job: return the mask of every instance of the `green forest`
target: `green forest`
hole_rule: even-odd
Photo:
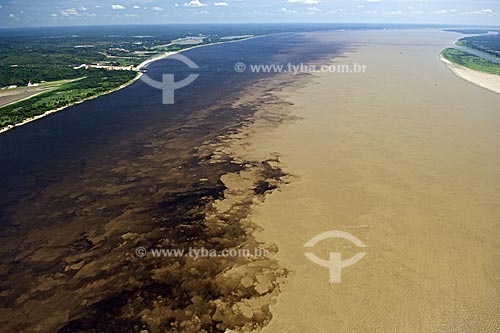
[[[464,46],[479,50],[499,58],[500,59],[500,34],[491,34],[489,35],[484,35],[461,38],[459,42]]]

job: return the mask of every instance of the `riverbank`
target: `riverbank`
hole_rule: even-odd
[[[470,82],[475,85],[489,90],[500,94],[500,75],[486,73],[470,69],[452,62],[440,55],[441,62],[442,60],[454,74],[463,79]]]
[[[206,46],[222,44],[238,42],[254,38],[266,36],[267,35],[260,35],[258,36],[253,36],[246,38],[235,40],[230,40],[221,42],[199,45],[197,45],[177,51],[167,52],[154,56],[144,61],[135,68],[137,74],[135,78],[118,87],[100,94],[86,98],[74,103],[69,104],[63,107],[58,108],[47,111],[42,114],[32,117],[26,119],[21,122],[11,125],[0,128],[0,134],[6,132],[15,128],[49,116],[54,113],[62,111],[72,106],[83,103],[90,100],[98,98],[98,97],[112,93],[122,89],[130,85],[139,79],[144,74],[140,71],[153,62],[164,59],[174,54],[180,53],[201,47],[206,47]],[[36,96],[30,96],[30,97],[26,99]]]

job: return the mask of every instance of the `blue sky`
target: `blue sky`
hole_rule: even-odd
[[[0,27],[112,24],[210,23],[271,22],[335,22],[428,23],[500,25],[500,0],[356,0],[352,1],[330,0],[120,0],[0,0]]]

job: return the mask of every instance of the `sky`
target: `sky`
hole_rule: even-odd
[[[424,23],[478,25],[500,25],[500,0],[355,0],[351,1],[339,0],[0,0],[0,27],[55,26],[118,24],[160,24],[183,23],[247,23],[270,22],[321,22],[344,23]]]

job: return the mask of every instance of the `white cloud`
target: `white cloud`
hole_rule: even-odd
[[[382,0],[365,0],[368,2],[382,2]]]
[[[318,4],[322,1],[320,0],[288,0],[285,2],[289,3],[293,3],[310,4],[308,5],[314,4]]]
[[[203,7],[207,5],[203,3],[199,0],[192,0],[183,4],[185,5],[183,6],[188,7]]]
[[[491,9],[482,9],[480,10],[474,11],[470,14],[477,15],[496,15],[498,14]]]
[[[214,6],[220,7],[224,6],[228,6],[227,2],[216,2],[215,1]]]
[[[110,7],[114,10],[123,10],[126,8],[122,5],[118,4],[114,4]]]
[[[284,8],[280,8],[278,11],[285,14],[292,14],[297,13],[297,11],[288,9],[283,7]]]
[[[160,7],[156,6],[154,7],[152,7],[151,10],[156,11],[163,11],[164,9]]]
[[[55,17],[59,16],[55,13],[50,14],[51,17]]]
[[[134,5],[133,8],[136,9],[140,9],[140,6],[136,5]]]
[[[3,8],[2,4],[1,6],[0,4],[0,9]]]
[[[15,15],[11,13],[9,14],[9,18],[10,18],[16,21],[20,21],[20,19]]]
[[[69,8],[60,11],[61,16],[65,17],[74,16],[78,16],[80,15],[76,8]]]
[[[79,10],[83,11],[87,11],[89,9],[83,6],[79,6],[78,9]]]
[[[307,9],[309,12],[316,13],[321,11],[319,8],[315,7],[308,7]]]
[[[76,8],[67,8],[69,9],[60,10],[60,16],[63,17],[96,17],[96,15],[97,14],[84,12],[84,13],[79,12]],[[51,14],[52,17],[56,17],[58,15],[56,14]],[[87,8],[85,8],[85,10],[82,9],[82,12],[83,11],[87,10]]]

